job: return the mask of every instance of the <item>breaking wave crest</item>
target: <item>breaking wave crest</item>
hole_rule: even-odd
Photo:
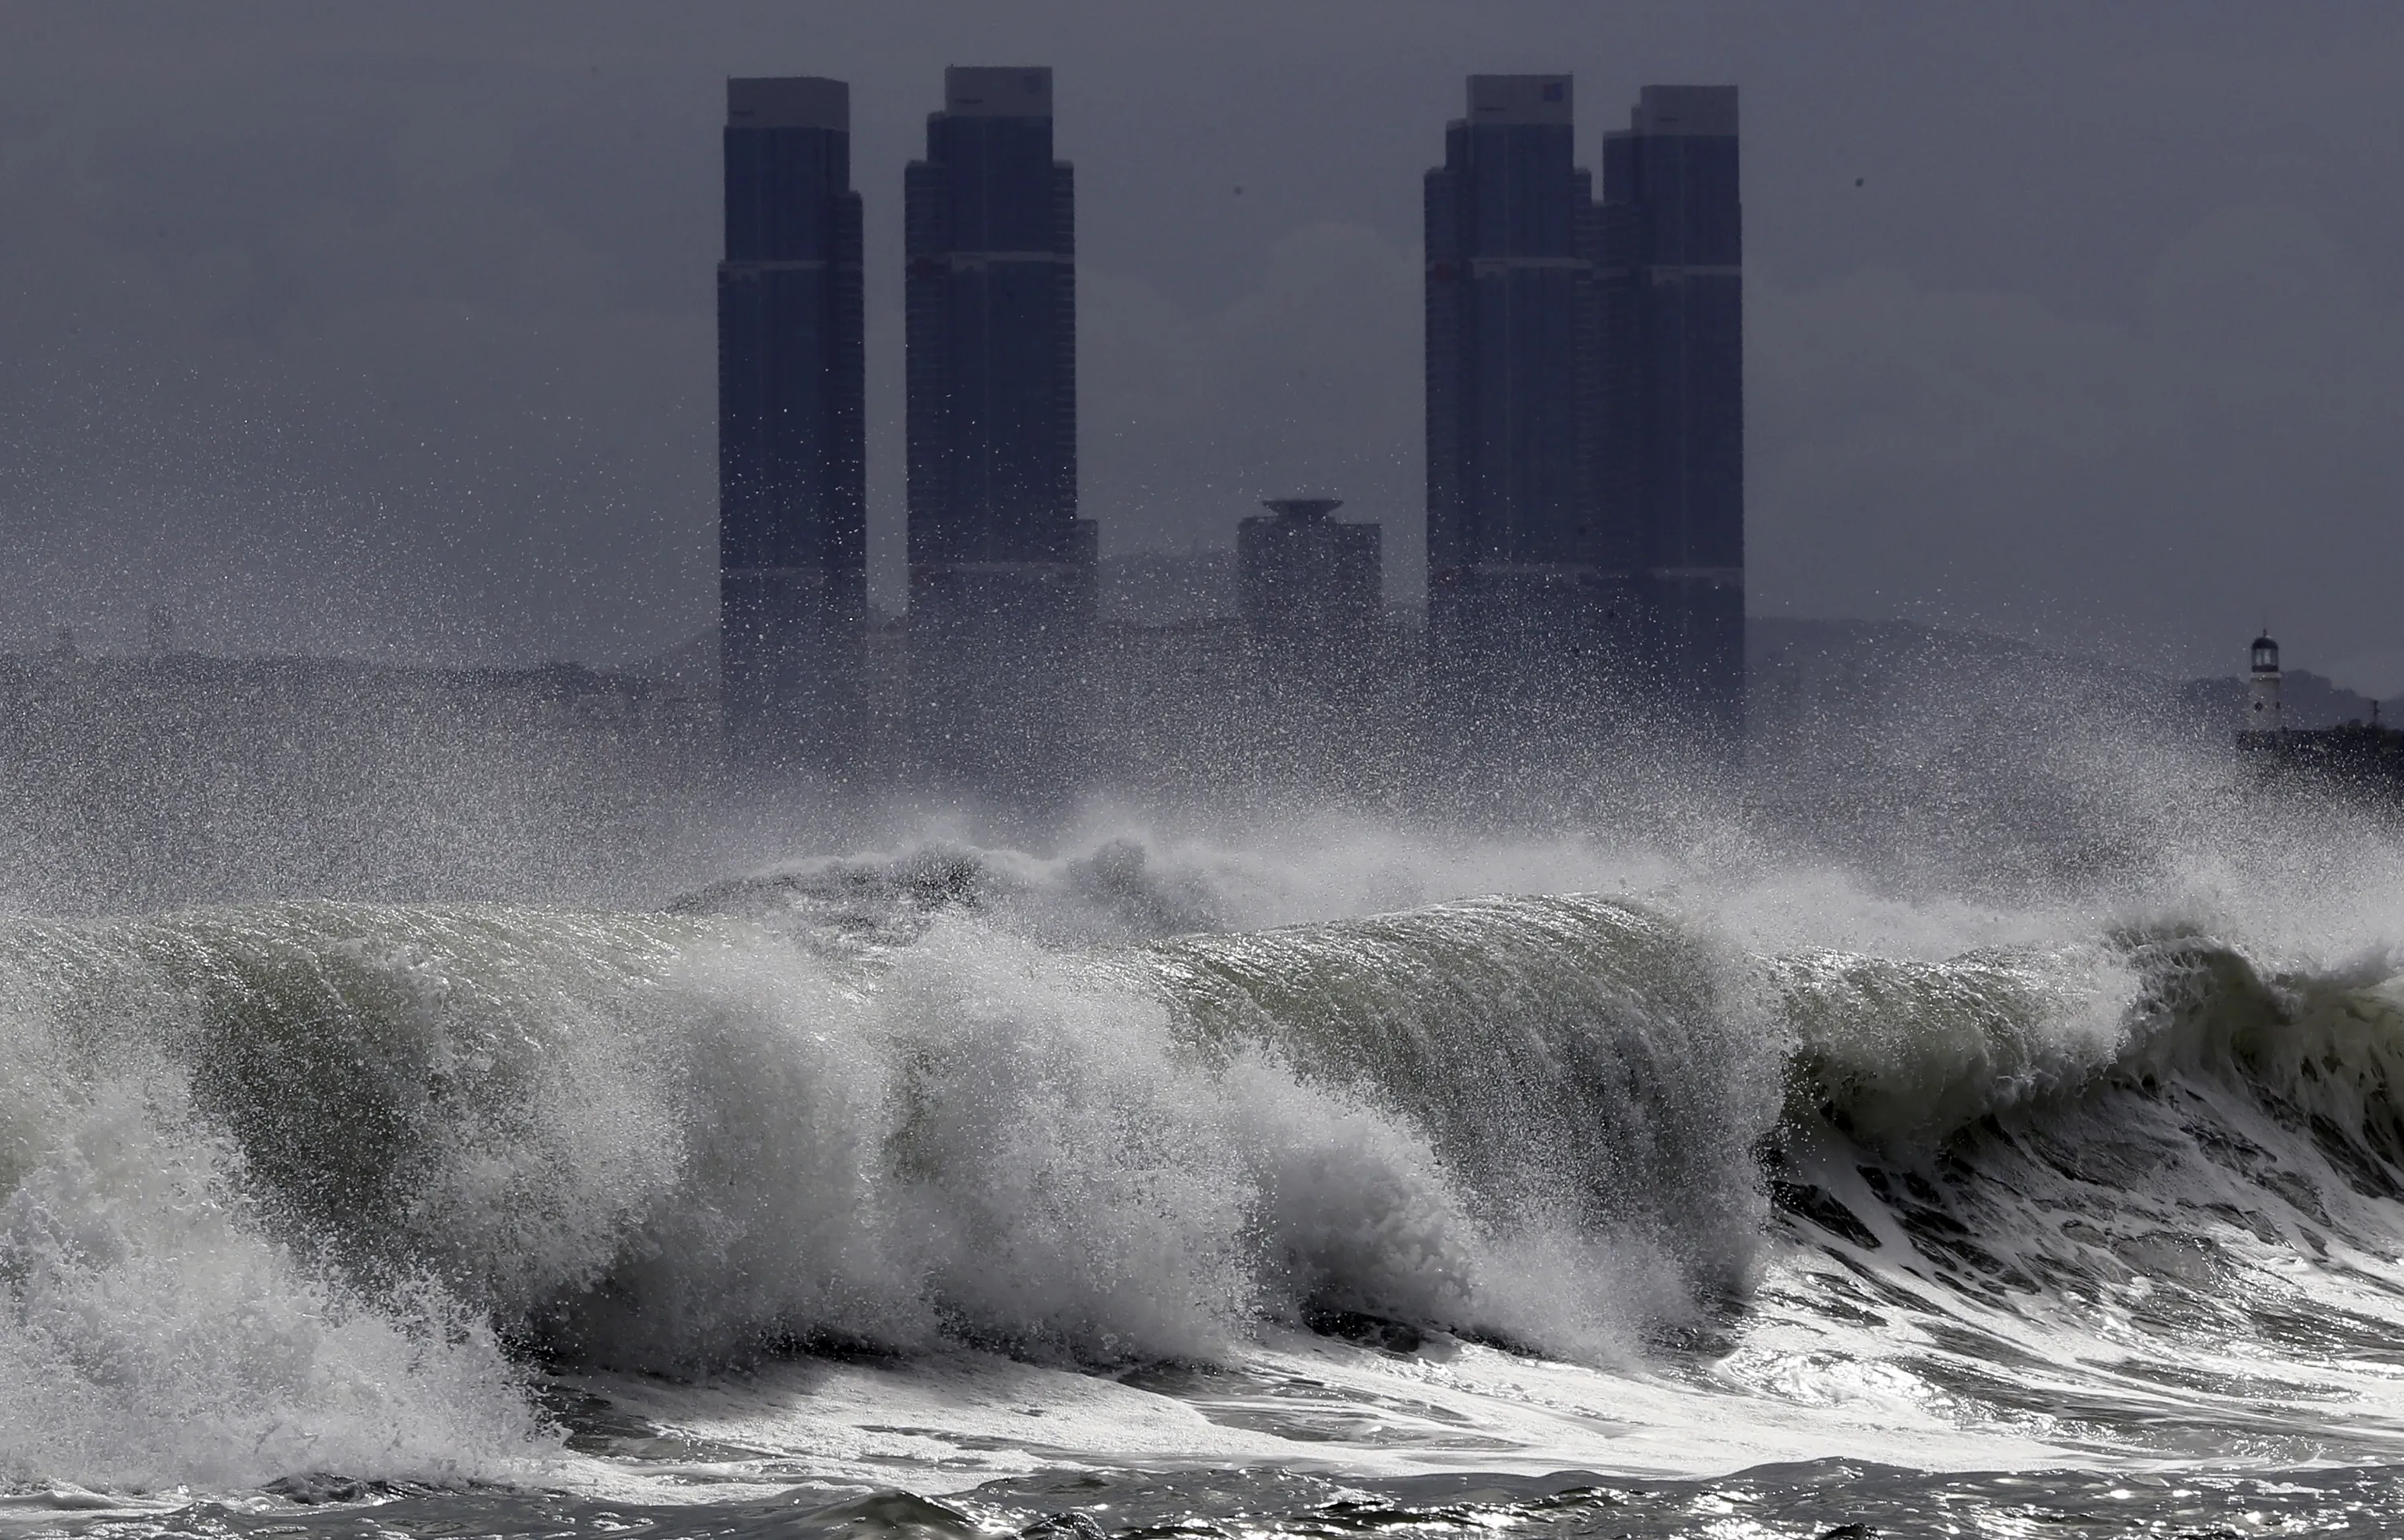
[[[1825,1326],[1907,1295],[1927,1315],[1999,1310],[1947,1393],[2017,1416],[1991,1380],[2018,1323],[2131,1287],[2134,1172],[2186,1171],[2197,1225],[2234,1226],[2266,1248],[2391,1247],[2404,1179],[2404,1001],[2383,964],[2322,973],[2268,972],[2232,945],[2175,928],[1929,961],[1809,949],[1752,956],[1694,915],[1597,895],[1474,899],[1308,926],[1220,931],[1207,894],[1162,886],[1123,854],[1013,876],[955,851],[716,889],[667,915],[289,903],[106,922],[8,921],[0,946],[0,1379],[35,1389],[0,1410],[0,1473],[138,1486],[179,1479],[241,1485],[303,1469],[392,1477],[499,1477],[552,1446],[526,1379],[540,1365],[690,1372],[789,1349],[983,1347],[1071,1365],[1214,1357],[1265,1325],[1447,1333],[1558,1358],[1619,1365],[1729,1345],[1751,1315],[1789,1308]],[[1846,1264],[1818,1284],[1763,1286],[1765,1257],[1797,1239]],[[1723,1372],[1778,1394],[1781,1371],[1738,1349]],[[2065,1229],[2046,1196],[2076,1192],[2089,1231]]]

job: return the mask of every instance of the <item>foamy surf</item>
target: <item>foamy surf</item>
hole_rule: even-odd
[[[1807,942],[1753,894],[1539,893],[1261,928],[1293,895],[1108,847],[1056,862],[953,848],[820,863],[707,891],[663,915],[292,903],[100,922],[7,921],[0,1213],[0,1463],[41,1525],[80,1527],[68,1489],[98,1491],[124,1523],[168,1488],[211,1492],[237,1528],[328,1496],[531,1532],[606,1505],[720,1510],[834,1526],[1023,1526],[1072,1472],[1139,1507],[1231,1468],[1297,1472],[1293,1513],[1375,1499],[1403,1515],[1477,1509],[1409,1485],[1441,1470],[1491,1475],[1502,1523],[1574,1508],[1652,1482],[1663,1525],[1695,1518],[1664,1494],[1754,1467],[1796,1465],[1797,1493],[1834,1458],[1911,1471],[2297,1469],[2392,1459],[2403,1423],[2397,1068],[2404,998],[2374,952],[2326,967],[2180,925],[1856,911],[1827,929],[1918,929],[1892,953]],[[890,1488],[951,1505],[842,1516],[861,1492]]]

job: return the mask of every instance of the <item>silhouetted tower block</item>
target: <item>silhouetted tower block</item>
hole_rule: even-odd
[[[1636,617],[1629,579],[1637,545],[1625,522],[1604,518],[1597,463],[1601,375],[1597,265],[1600,228],[1588,174],[1573,165],[1572,86],[1568,76],[1474,76],[1468,81],[1468,116],[1447,125],[1446,163],[1425,179],[1429,647],[1437,740],[1483,745],[1502,757],[1555,751],[1562,739],[1591,737]]]
[[[1605,135],[1601,246],[1604,505],[1637,537],[1655,680],[1672,716],[1731,746],[1743,731],[1745,636],[1741,259],[1737,91],[1732,86],[1644,88],[1628,131]]]
[[[1095,595],[1096,528],[1077,516],[1073,179],[1070,166],[1053,158],[1052,76],[1046,67],[953,68],[945,70],[945,109],[929,117],[927,157],[906,168],[908,528],[914,735],[929,767],[999,794],[1040,794],[1058,778]]]
[[[1258,644],[1291,644],[1314,654],[1358,640],[1381,615],[1381,527],[1375,524],[1336,522],[1329,516],[1342,504],[1335,498],[1283,498],[1265,501],[1272,516],[1244,518],[1238,529],[1239,605],[1249,637]]]
[[[849,759],[860,708],[866,615],[861,200],[849,187],[848,86],[832,78],[730,78],[724,143],[725,255],[718,278],[722,699],[731,745],[746,755],[843,768]]]
[[[1394,651],[1383,612],[1380,525],[1332,520],[1337,498],[1269,499],[1271,516],[1245,518],[1238,527],[1239,603],[1246,658],[1243,695],[1250,762],[1269,785],[1290,788],[1350,786],[1360,781],[1375,743],[1391,738]]]

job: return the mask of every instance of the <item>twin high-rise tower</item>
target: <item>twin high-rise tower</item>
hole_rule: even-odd
[[[866,618],[862,201],[849,187],[848,88],[841,81],[805,77],[729,80],[725,136],[725,255],[718,279],[721,693],[731,735],[747,752],[826,758],[856,726]]]
[[[1425,189],[1430,649],[1433,673],[1456,741],[1503,735],[1519,752],[1594,732],[1602,714],[1638,708],[1726,743],[1741,730],[1743,680],[1741,339],[1735,89],[1647,87],[1628,131],[1604,137],[1602,200],[1574,159],[1572,79],[1565,76],[1471,77],[1467,116],[1447,126],[1446,164],[1427,174]]]
[[[945,71],[945,109],[929,117],[926,158],[908,164],[904,182],[909,460],[909,545],[914,584],[943,588],[971,573],[1090,565],[1092,526],[1077,520],[1073,168],[1054,159],[1051,71],[1032,68],[956,68]]]
[[[1426,175],[1426,351],[1430,679],[1440,739],[1542,752],[1564,733],[1583,742],[1632,707],[1730,743],[1741,729],[1743,678],[1741,339],[1736,105],[1733,88],[1646,88],[1628,131],[1604,136],[1601,199],[1577,163],[1568,76],[1472,77],[1467,116],[1447,127],[1445,164]],[[905,182],[910,723],[919,764],[936,779],[1025,794],[1058,777],[1060,725],[1074,713],[1095,603],[1096,526],[1077,510],[1073,181],[1054,155],[1050,70],[955,67]],[[850,189],[847,87],[837,80],[731,79],[725,136],[726,255],[719,272],[721,654],[729,736],[747,751],[841,767],[860,735],[867,632],[860,197]]]
[[[1096,525],[1077,517],[1073,169],[1054,157],[1051,71],[1007,67],[947,69],[944,109],[929,117],[926,157],[905,170],[905,213],[911,732],[925,773],[937,779],[1040,801],[1057,786],[1059,725],[1072,709],[1095,600]]]
[[[1604,135],[1600,249],[1602,405],[1600,511],[1623,525],[1633,547],[1648,620],[1646,669],[1672,709],[1686,712],[1708,737],[1729,744],[1741,733],[1744,704],[1744,542],[1741,262],[1737,91],[1734,87],[1650,87],[1643,89],[1628,130]]]
[[[1587,174],[1575,168],[1570,77],[1563,76],[1472,77],[1467,116],[1447,126],[1445,164],[1425,176],[1429,658],[1439,740],[1457,751],[1513,760],[1552,752],[1559,729],[1591,735],[1607,681],[1600,662],[1622,655],[1634,608],[1621,531],[1600,517],[1596,497],[1600,388],[1597,278],[1600,234]]]
[[[1094,597],[1095,525],[1076,517],[1073,189],[1070,166],[1053,158],[1051,72],[1042,68],[947,69],[944,109],[929,116],[927,156],[905,174],[911,713],[914,743],[929,772],[1014,790],[1036,777],[1082,652]],[[746,754],[834,768],[846,763],[861,734],[866,626],[861,202],[849,186],[848,88],[841,81],[802,77],[729,80],[725,137],[725,252],[719,285],[721,681],[730,740]]]

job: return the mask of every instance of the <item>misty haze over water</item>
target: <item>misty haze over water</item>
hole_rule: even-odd
[[[2383,404],[2395,399],[2398,298],[2377,255],[2397,244],[2382,147],[2396,139],[2392,30],[2380,16],[2208,7],[2168,30],[2150,16],[1794,18],[1740,6],[1628,7],[1599,27],[1581,7],[1412,7],[1365,28],[1350,7],[1135,18],[1072,6],[928,11],[726,6],[672,21],[637,7],[482,12],[260,6],[149,18],[12,5],[1,131],[13,240],[0,258],[0,421],[8,424],[0,618],[15,651],[77,624],[89,651],[133,651],[156,603],[199,651],[476,663],[619,662],[663,652],[702,630],[714,608],[711,271],[720,255],[718,133],[729,73],[819,73],[853,82],[869,251],[871,545],[878,604],[903,603],[900,179],[945,64],[994,58],[1047,62],[1061,82],[1061,153],[1080,165],[1083,502],[1105,525],[1104,553],[1231,541],[1257,497],[1323,489],[1388,526],[1390,594],[1419,593],[1420,185],[1471,70],[1573,72],[1587,138],[1648,80],[1741,80],[1747,114],[1750,565],[1755,613],[1914,619],[2118,659],[2178,679],[2215,674],[2267,619],[2299,662],[2377,695],[2404,690],[2383,614],[2398,577],[2384,528],[2404,472]]]
[[[1366,6],[236,7],[151,12],[0,4],[0,1526],[34,1535],[734,1533],[1069,1537],[1497,1532],[1680,1535],[2383,1533],[2404,1489],[2404,800],[2310,745],[2388,751],[2404,682],[2397,590],[2397,142],[2404,24],[2377,12],[1802,13],[1768,7]],[[852,292],[720,220],[750,126],[845,135],[860,304],[858,550],[720,547],[720,389],[712,273],[841,314]],[[929,405],[972,373],[980,273],[1011,266],[1075,331],[1013,454],[1056,477],[1015,545],[965,516],[916,547]],[[1629,190],[1714,188],[1742,88],[1742,446],[1622,369],[1725,314],[1642,289],[1740,285],[1738,262]],[[1670,441],[1741,480],[1740,561],[1670,542]],[[990,133],[1027,167],[1024,242],[933,223]],[[1542,251],[1451,217],[1505,161],[1566,215]],[[1481,373],[1476,293],[1542,318]],[[1485,430],[1557,456],[1514,482],[1458,444]],[[1507,413],[1431,413],[1430,395],[1536,380]]]

